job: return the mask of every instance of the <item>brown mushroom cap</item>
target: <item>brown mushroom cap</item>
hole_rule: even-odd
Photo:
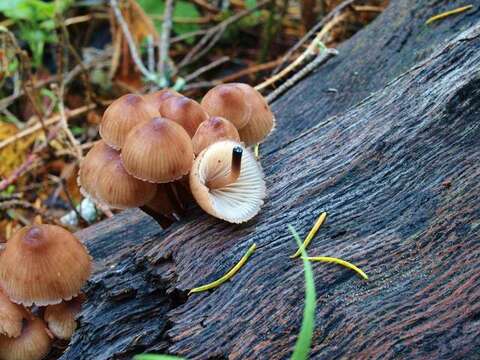
[[[195,101],[184,96],[173,96],[162,102],[160,109],[161,116],[174,121],[182,126],[186,130],[190,137],[193,137],[200,123],[208,119],[208,115],[200,105]]]
[[[178,179],[190,171],[194,156],[192,143],[188,134],[180,125],[169,119],[157,117],[152,119],[148,122],[139,125],[132,130],[127,138],[121,155],[125,169],[132,175],[139,179],[155,183],[163,183],[172,181]]]
[[[49,353],[52,341],[47,331],[45,323],[41,320],[32,316],[24,321],[20,337],[14,338],[8,338],[10,337],[0,335],[0,360],[41,360]]]
[[[261,142],[268,136],[275,126],[275,119],[264,97],[255,89],[248,84],[236,83],[235,86],[243,91],[252,106],[252,114],[248,123],[239,130],[241,140],[248,146],[250,146]]]
[[[83,295],[81,295],[69,301],[64,301],[59,304],[47,306],[44,313],[44,317],[49,329],[56,338],[67,340],[71,338],[77,326],[76,317],[80,311],[85,298]]]
[[[102,139],[110,146],[116,149],[121,149],[126,137],[132,128],[140,123],[145,122],[155,116],[159,115],[158,111],[144,100],[142,96],[133,94],[127,94],[114,101],[106,110],[103,116],[99,129]]]
[[[203,150],[194,162],[190,176],[190,187],[193,195],[199,205],[208,213],[216,217],[232,223],[241,223],[247,221],[256,215],[263,204],[263,200],[266,194],[266,189],[262,169],[255,159],[254,155],[239,143],[229,140],[225,140],[213,144]],[[243,152],[239,176],[235,178],[235,181],[219,188],[211,189],[206,185],[226,176],[232,172],[232,154],[234,150],[240,148]]]
[[[174,90],[170,89],[163,89],[158,91],[144,95],[144,100],[158,111],[160,111],[161,104],[166,100],[172,97],[178,96],[182,96],[182,95]]]
[[[58,226],[42,224],[25,227],[20,230],[8,241],[5,249],[0,255],[0,285],[12,301],[27,306],[34,304],[41,306],[59,303],[63,300],[68,300],[77,295],[91,274],[91,258],[83,244],[68,231]]]
[[[118,152],[97,174],[96,185],[96,194],[98,199],[103,203],[111,207],[121,209],[139,207],[144,205],[152,199],[156,192],[156,186],[154,184],[140,180],[130,175],[125,169]]]
[[[192,139],[193,146],[195,154],[198,155],[203,149],[216,142],[222,140],[231,140],[240,142],[240,137],[238,131],[230,121],[220,117],[212,117],[201,123]]]
[[[22,329],[24,319],[27,318],[27,312],[21,305],[15,304],[0,290],[0,335],[4,335],[8,337],[16,337],[20,336]]]
[[[201,101],[201,105],[206,112],[211,116],[217,116],[225,118],[234,124],[237,129],[240,129],[246,126],[252,116],[253,109],[249,100],[243,91],[234,84],[220,84],[208,91]]]
[[[117,151],[107,145],[104,141],[100,140],[90,150],[80,164],[79,174],[77,180],[77,182],[80,187],[80,191],[84,196],[89,197],[96,202],[101,202],[97,196],[97,182],[99,171],[103,170],[108,163],[119,156]]]

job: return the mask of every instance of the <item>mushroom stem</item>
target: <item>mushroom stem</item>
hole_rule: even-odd
[[[166,187],[166,192],[171,204],[172,204],[175,214],[179,217],[185,217],[186,213],[184,208],[183,205],[179,199],[174,183],[168,183]]]
[[[167,228],[175,222],[175,220],[168,217],[158,212],[154,209],[151,207],[147,205],[140,207],[141,210],[148,215],[154,219],[162,228],[162,229],[166,229]]]
[[[232,151],[232,155],[231,170],[227,175],[215,178],[208,182],[207,182],[206,186],[212,190],[222,188],[228,185],[233,183],[237,180],[240,175],[241,169],[241,165],[243,150],[240,146],[235,146]]]

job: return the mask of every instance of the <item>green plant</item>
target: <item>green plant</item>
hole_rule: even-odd
[[[288,225],[289,230],[296,241],[301,252],[304,268],[306,293],[305,296],[303,318],[301,328],[291,359],[294,360],[304,360],[308,359],[312,341],[315,322],[316,300],[316,294],[312,268],[309,261],[305,259],[308,256],[303,246],[300,238],[293,226]]]
[[[162,21],[157,18],[163,16],[165,8],[165,2],[156,0],[138,0],[138,2],[145,12],[153,17],[155,26],[158,32],[161,33]],[[173,15],[173,19],[178,18],[195,20],[201,17],[201,15],[195,5],[191,1],[183,0],[175,1]],[[181,35],[190,32],[196,31],[200,29],[199,25],[194,23],[180,23],[173,21],[173,30],[176,34]],[[193,42],[194,38],[188,38],[186,42]]]
[[[47,2],[40,0],[9,0],[0,2],[0,12],[17,26],[19,31],[19,38],[28,43],[30,49],[32,53],[34,67],[38,67],[41,65],[45,44],[56,42],[55,25],[55,16],[63,12],[69,7],[73,0],[57,0],[53,2]]]

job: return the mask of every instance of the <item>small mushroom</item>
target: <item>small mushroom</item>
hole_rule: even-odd
[[[250,118],[247,124],[239,130],[240,138],[247,146],[250,146],[262,142],[272,131],[275,125],[275,119],[264,97],[255,89],[249,85],[240,83],[235,84],[235,86],[243,91],[246,97],[248,98],[253,110]]]
[[[203,149],[216,142],[222,140],[231,140],[240,142],[240,137],[238,131],[230,121],[220,117],[212,117],[201,123],[192,139],[194,152],[197,156]]]
[[[32,316],[30,316],[23,321],[21,334],[15,338],[10,338],[0,334],[0,360],[41,360],[49,353],[51,346],[52,340],[49,335],[45,323],[41,320]]]
[[[234,84],[220,84],[208,91],[201,101],[201,105],[206,112],[211,116],[217,116],[225,118],[234,124],[237,129],[240,129],[246,126],[252,116],[253,108],[245,92]]]
[[[184,96],[172,96],[162,102],[160,109],[161,116],[174,121],[182,126],[186,130],[190,137],[193,137],[200,123],[208,119],[208,115],[200,105],[195,101]]]
[[[178,124],[171,120],[165,118],[157,117],[145,123],[138,125],[131,131],[126,140],[121,156],[125,169],[133,176],[142,180],[154,183],[162,183],[171,182],[187,174],[190,170],[194,156],[192,142],[187,132]]]
[[[170,89],[163,89],[158,91],[144,95],[144,97],[145,101],[157,110],[160,111],[161,104],[166,100],[172,97],[179,96],[183,96],[174,90]]]
[[[142,206],[151,200],[155,194],[156,190],[155,185],[135,178],[126,172],[122,163],[119,152],[106,145],[103,141],[99,141],[88,153],[81,163],[79,172],[78,181],[82,194],[89,197],[97,203],[104,204],[114,208],[122,209]]]
[[[80,311],[83,303],[86,297],[82,294],[69,301],[63,301],[59,304],[55,305],[50,305],[45,308],[44,319],[53,335],[60,339],[67,340],[71,338],[77,326],[76,317]]]
[[[120,157],[118,152],[115,157],[103,167],[102,171],[98,172],[98,177],[96,183],[97,187],[96,194],[99,200],[103,203],[113,208],[123,209],[143,206],[155,196],[156,190],[155,184],[140,180],[130,175],[125,169]]]
[[[23,321],[27,316],[27,312],[21,305],[15,304],[9,299],[7,295],[0,290],[0,334],[9,337],[16,337],[20,336],[22,329]]]
[[[89,277],[92,269],[91,259],[84,245],[72,234],[61,227],[53,225],[42,224],[25,227],[15,233],[7,243],[5,250],[0,255],[0,286],[13,302],[27,306],[33,305],[44,306],[59,303],[63,300],[68,300],[77,295]]]
[[[80,188],[80,192],[86,197],[88,197],[98,203],[101,202],[98,198],[97,193],[97,182],[99,174],[109,162],[118,157],[118,152],[109,146],[102,140],[100,140],[92,147],[80,164],[79,174],[77,180],[77,182]]]
[[[144,100],[142,96],[133,94],[127,94],[114,101],[105,111],[100,126],[99,131],[102,138],[108,145],[118,150],[118,149],[122,148],[125,139],[132,128],[140,123],[145,122],[155,116],[159,115],[158,111],[152,106]]]
[[[240,223],[248,221],[257,214],[263,204],[263,200],[266,194],[266,189],[262,169],[255,159],[253,154],[239,143],[229,140],[225,140],[213,144],[203,150],[194,162],[190,176],[190,187],[193,195],[199,205],[208,213],[216,217],[232,223]]]

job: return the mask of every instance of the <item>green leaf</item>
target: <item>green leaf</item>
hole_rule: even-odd
[[[183,358],[170,355],[166,355],[146,354],[140,354],[142,355],[138,355],[134,356],[133,360],[183,360]]]
[[[299,335],[292,355],[291,360],[308,360],[312,341],[315,322],[316,298],[316,294],[312,268],[310,263],[307,259],[303,259],[306,292],[305,296],[303,318]],[[305,250],[302,246],[302,242],[296,230],[290,225],[288,225],[289,230],[296,241],[299,248],[301,249],[302,257],[306,257],[308,256]]]
[[[3,12],[5,16],[11,19],[16,20],[25,20],[29,21],[44,20],[51,18],[55,15],[55,3],[53,2],[49,3],[38,0],[8,0],[6,1],[2,1],[0,5],[0,12]]]
[[[173,18],[181,18],[196,19],[200,18],[201,14],[193,3],[184,0],[175,1],[175,5],[173,13]],[[138,2],[145,12],[156,17],[164,15],[165,6],[165,2],[156,0],[138,0]],[[173,31],[179,35],[190,32],[199,30],[200,28],[198,24],[189,24],[177,23],[173,22]],[[162,21],[154,18],[154,24],[158,32],[161,33],[162,27]],[[190,39],[188,40],[192,41],[195,39]]]

